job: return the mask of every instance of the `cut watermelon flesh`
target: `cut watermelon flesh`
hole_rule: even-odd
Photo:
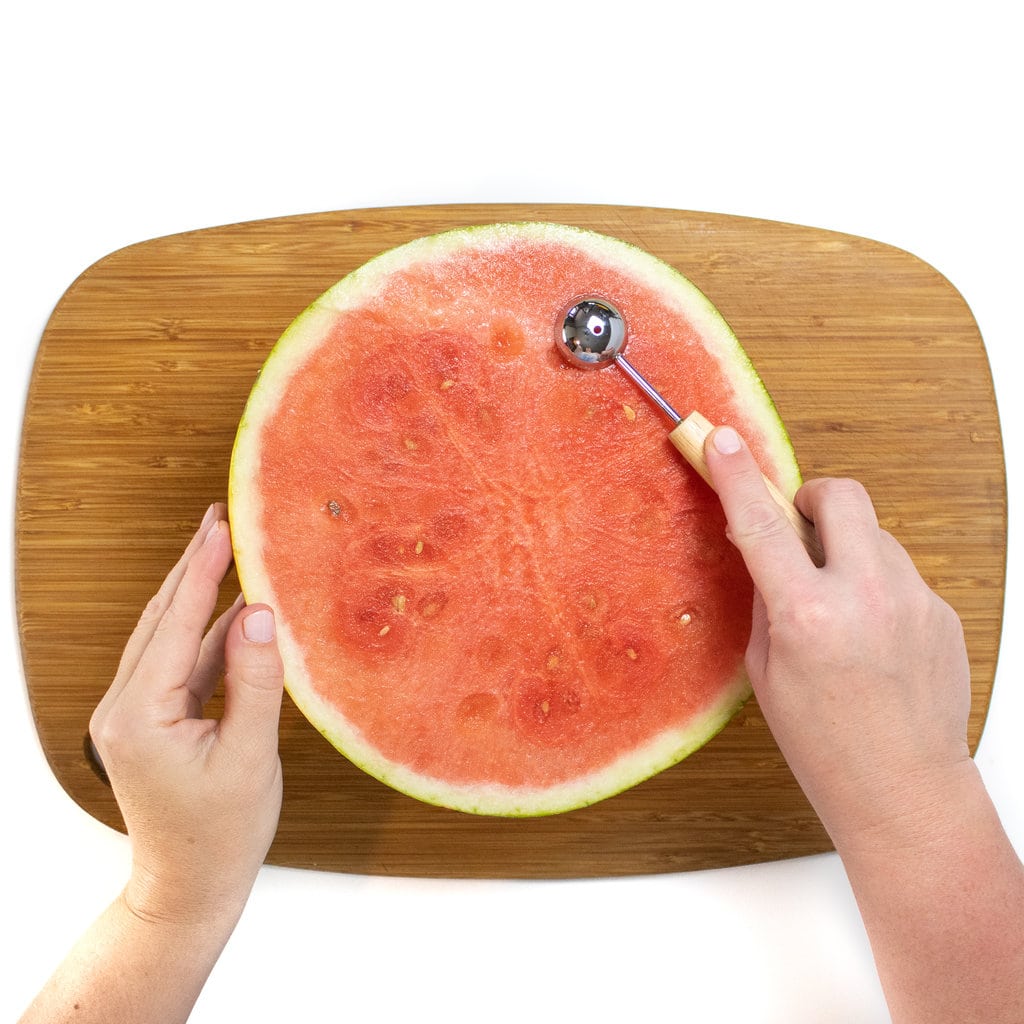
[[[539,814],[570,809],[610,795],[681,759],[716,733],[750,693],[741,663],[750,625],[752,584],[726,534],[718,499],[666,441],[666,423],[616,368],[586,372],[564,365],[552,346],[561,311],[580,293],[607,296],[623,313],[630,327],[629,358],[680,410],[697,407],[714,422],[731,422],[751,439],[768,474],[789,491],[798,479],[788,442],[764,390],[724,321],[689,283],[648,255],[614,240],[552,225],[500,225],[439,235],[387,253],[344,280],[298,318],[269,357],[242,420],[232,464],[230,499],[239,575],[248,601],[267,601],[277,609],[288,687],[298,706],[338,749],[376,777],[420,799],[483,814]]]

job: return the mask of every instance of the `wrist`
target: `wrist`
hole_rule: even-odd
[[[228,936],[240,917],[255,879],[232,879],[228,882],[206,878],[198,879],[158,872],[136,863],[121,897],[128,911],[143,922],[170,927],[180,927],[193,932],[200,930]]]
[[[897,856],[909,848],[930,846],[947,841],[979,805],[988,801],[983,782],[973,760],[966,757],[948,764],[937,764],[906,771],[888,773],[884,782],[871,789],[869,796],[863,796],[839,809],[831,808],[823,820],[837,850],[844,860],[862,857]]]

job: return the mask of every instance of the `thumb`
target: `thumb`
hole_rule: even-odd
[[[221,727],[232,732],[242,732],[253,738],[262,737],[276,746],[283,687],[283,668],[276,640],[276,626],[274,613],[268,605],[256,604],[242,609],[231,624],[225,643],[225,701]]]

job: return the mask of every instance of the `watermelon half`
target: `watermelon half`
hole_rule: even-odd
[[[586,372],[564,364],[552,346],[563,312],[575,297],[598,294],[616,305],[629,325],[629,358],[684,414],[692,408],[742,429],[777,485],[790,494],[800,482],[791,447],[770,399],[730,328],[703,294],[671,267],[631,244],[561,224],[521,223],[464,228],[412,241],[372,259],[322,295],[291,324],[268,357],[246,406],[232,455],[229,501],[237,567],[245,598],[275,607],[288,691],[300,710],[338,750],[373,777],[419,800],[474,813],[525,816],[562,812],[608,797],[680,761],[715,735],[750,695],[742,658],[749,632],[753,584],[725,533],[719,500],[667,441],[668,424],[617,368]]]

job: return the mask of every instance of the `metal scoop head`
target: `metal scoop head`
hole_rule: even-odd
[[[586,369],[596,369],[613,362],[626,343],[626,328],[624,320],[618,310],[605,300],[597,297],[588,296],[577,299],[565,312],[559,333],[556,329],[556,345],[560,353],[571,365]]]

